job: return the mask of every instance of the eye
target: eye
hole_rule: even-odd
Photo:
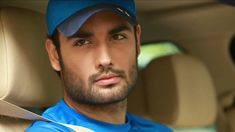
[[[85,39],[79,39],[75,41],[73,45],[76,46],[83,46],[91,43],[89,40]]]
[[[115,34],[111,37],[115,40],[121,40],[126,38],[124,35],[120,34]]]

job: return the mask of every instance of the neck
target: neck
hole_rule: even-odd
[[[82,104],[75,102],[69,98],[65,96],[64,99],[67,104],[72,108],[82,114],[90,118],[101,121],[113,124],[124,124],[126,121],[126,110],[127,100],[113,104],[103,105],[94,105]]]

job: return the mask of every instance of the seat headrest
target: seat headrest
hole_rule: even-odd
[[[148,111],[151,117],[156,121],[157,121],[169,124],[175,127],[196,127],[205,126],[213,124],[216,118],[217,112],[216,95],[214,89],[213,83],[210,75],[206,67],[198,60],[194,58],[187,55],[183,55],[174,55],[165,57],[158,59],[153,60],[146,68],[144,72],[144,80],[146,88],[147,96],[148,107]]]
[[[24,9],[16,8],[1,8],[0,11],[0,75],[0,99],[7,101],[20,106],[29,107],[40,107],[49,106],[58,101],[62,96],[62,89],[59,78],[53,71],[50,65],[44,45],[45,40],[46,36],[46,26],[44,22],[44,15],[33,11]]]
[[[138,73],[138,77],[135,85],[133,90],[129,96],[128,98],[128,102],[127,105],[128,103],[127,111],[128,111],[134,114],[139,115],[143,117],[148,118],[147,109],[146,110],[147,106],[146,101],[145,91],[143,83],[142,73],[140,70]]]

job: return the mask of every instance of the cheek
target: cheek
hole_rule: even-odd
[[[65,68],[71,71],[77,78],[79,78],[87,87],[88,85],[88,79],[91,74],[92,74],[91,59],[85,58],[87,57],[83,57],[79,54],[75,53],[70,53],[68,54],[63,56],[64,69]]]
[[[116,64],[120,66],[120,68],[126,71],[127,74],[128,72],[128,70],[134,66],[132,65],[136,65],[136,60],[137,58],[136,53],[136,49],[135,44],[132,45],[124,47],[126,48],[119,49],[119,50],[115,52],[115,60],[114,64],[116,61]]]
[[[65,68],[71,72],[78,78],[86,85],[88,85],[88,79],[94,69],[92,66],[92,63],[93,61],[91,57],[92,57],[92,54],[83,50],[81,50],[78,48],[71,46],[71,44],[67,43],[62,39],[61,42],[61,55],[64,67]]]

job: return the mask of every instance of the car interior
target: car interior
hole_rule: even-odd
[[[130,112],[150,120],[164,124],[172,128],[176,132],[235,132],[235,36],[235,2],[227,1],[205,0],[147,0],[135,0],[137,8],[138,20],[142,28],[141,54],[138,58],[139,66],[139,76],[133,92],[128,98],[128,112]],[[50,65],[44,45],[47,34],[45,19],[47,0],[1,0],[0,3],[0,116],[0,132],[10,132],[23,131],[35,120],[44,120],[34,114],[40,114],[47,108],[55,104],[58,100],[62,98],[63,90],[60,79]]]

